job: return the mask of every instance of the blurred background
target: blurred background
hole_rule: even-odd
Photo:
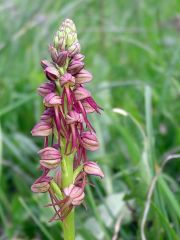
[[[178,0],[148,0],[125,0],[98,0],[57,0],[53,1],[47,0],[0,0],[0,233],[1,239],[43,239],[54,240],[62,239],[61,223],[48,223],[48,219],[52,216],[53,210],[42,207],[49,202],[47,195],[33,194],[29,187],[39,175],[37,150],[42,147],[42,138],[32,138],[30,132],[34,124],[38,122],[43,109],[41,97],[37,95],[36,89],[45,79],[40,64],[40,59],[49,58],[48,47],[60,23],[66,18],[72,18],[76,25],[83,53],[86,57],[86,68],[93,73],[94,79],[87,87],[91,90],[96,101],[103,107],[104,111],[101,116],[94,114],[91,119],[99,137],[101,144],[100,150],[89,155],[90,159],[96,161],[102,166],[106,176],[102,181],[94,178],[90,179],[97,187],[88,187],[86,193],[86,211],[82,206],[76,209],[77,240],[105,239],[120,240],[176,240],[180,239],[180,174],[179,154],[180,150],[180,129],[178,125],[180,118],[179,110],[180,88],[179,58],[180,54],[180,5]]]

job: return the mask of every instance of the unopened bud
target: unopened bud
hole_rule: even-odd
[[[57,64],[61,67],[63,67],[66,63],[68,55],[68,51],[61,51],[58,55],[57,60]]]
[[[69,56],[72,57],[77,54],[80,53],[80,46],[79,42],[77,42],[73,44],[68,48]]]
[[[51,57],[54,63],[55,62],[56,64],[58,56],[58,52],[57,52],[56,48],[51,45],[49,47],[49,52],[50,50]]]
[[[85,57],[85,56],[80,53],[79,53],[75,55],[74,54],[72,61],[83,61]]]
[[[68,73],[69,72],[73,75],[77,74],[77,72],[78,74],[80,70],[83,69],[84,65],[84,63],[80,61],[72,61],[69,65],[67,71],[68,69]]]

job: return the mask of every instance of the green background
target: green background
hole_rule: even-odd
[[[96,114],[91,115],[91,120],[97,132],[101,145],[100,150],[89,155],[90,159],[98,162],[105,172],[105,178],[101,181],[92,177],[90,181],[96,186],[87,188],[85,202],[87,210],[82,206],[76,209],[76,219],[77,239],[150,240],[178,240],[180,235],[180,191],[179,187],[180,177],[179,173],[180,129],[178,125],[180,118],[179,109],[180,85],[179,81],[180,31],[180,4],[178,0],[141,0],[127,1],[119,0],[76,0],[72,1],[28,0],[0,0],[0,7],[0,181],[0,239],[62,239],[61,223],[48,223],[48,219],[52,216],[53,210],[42,207],[49,202],[47,195],[31,193],[30,186],[39,175],[37,151],[42,147],[42,138],[32,138],[30,132],[34,124],[38,122],[43,109],[41,97],[37,95],[36,89],[45,79],[40,64],[40,60],[49,57],[48,46],[60,23],[66,18],[71,18],[76,24],[79,38],[87,69],[92,72],[94,79],[87,87],[104,110],[100,116]],[[118,108],[119,113],[114,113],[113,108]],[[149,201],[146,195],[149,191]],[[149,205],[149,212],[146,214]]]

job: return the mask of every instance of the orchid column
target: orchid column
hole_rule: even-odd
[[[43,173],[33,184],[31,188],[33,192],[43,193],[48,192],[50,197],[51,203],[47,205],[54,208],[55,214],[49,221],[61,220],[63,222],[64,240],[71,240],[75,239],[74,222],[74,208],[83,203],[85,195],[84,190],[87,183],[87,175],[94,175],[104,177],[103,173],[97,164],[88,160],[87,154],[87,150],[94,151],[99,148],[99,143],[92,125],[89,121],[87,115],[94,112],[98,113],[101,109],[96,103],[92,97],[90,92],[85,88],[85,84],[92,80],[92,75],[88,71],[84,69],[84,57],[80,52],[80,45],[77,38],[76,28],[72,20],[66,19],[62,24],[56,33],[54,38],[53,45],[48,46],[51,56],[52,61],[42,60],[41,64],[48,81],[42,84],[38,89],[38,93],[43,97],[44,111],[39,122],[32,130],[32,135],[37,136],[44,137],[44,147],[38,152],[40,156],[40,169]]]

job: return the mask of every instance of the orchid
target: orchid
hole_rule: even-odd
[[[42,60],[41,65],[47,78],[47,82],[41,84],[38,90],[39,95],[43,97],[44,111],[39,121],[32,130],[32,135],[37,136],[44,137],[44,147],[38,153],[40,156],[40,170],[42,170],[42,174],[33,184],[31,188],[33,192],[45,193],[49,193],[51,201],[47,206],[53,206],[55,213],[49,221],[62,220],[64,228],[64,239],[75,239],[74,228],[74,208],[80,205],[84,202],[85,194],[84,190],[88,183],[87,179],[88,175],[94,175],[102,178],[104,175],[97,163],[89,161],[86,151],[96,151],[99,147],[99,143],[94,129],[88,118],[88,114],[95,112],[100,113],[101,107],[95,101],[92,96],[90,91],[86,89],[85,84],[92,80],[92,74],[85,69],[84,55],[80,53],[80,44],[77,37],[76,28],[72,20],[66,19],[55,34],[53,43],[49,47],[51,60]]]

